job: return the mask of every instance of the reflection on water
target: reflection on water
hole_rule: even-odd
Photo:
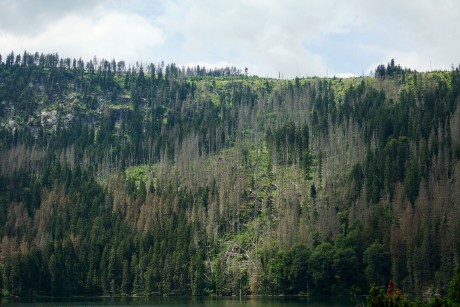
[[[189,307],[194,306],[223,306],[227,307],[244,306],[258,307],[263,306],[278,307],[285,306],[308,306],[312,307],[329,306],[356,306],[365,301],[364,298],[346,297],[241,297],[160,297],[136,298],[103,298],[99,297],[89,298],[69,298],[64,298],[4,298],[0,301],[9,307],[18,306],[32,307],[39,306],[43,307],[72,306],[134,306],[138,307],[147,306],[163,306],[174,307],[185,306]]]

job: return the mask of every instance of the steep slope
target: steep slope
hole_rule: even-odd
[[[138,294],[337,294],[366,293],[371,284],[385,285],[391,277],[406,292],[446,291],[460,254],[460,71],[419,73],[392,66],[379,66],[376,78],[277,80],[244,76],[237,69],[206,70],[200,67],[184,69],[171,65],[126,68],[123,62],[87,62],[28,53],[21,56],[8,55],[0,67],[0,281],[3,295]]]

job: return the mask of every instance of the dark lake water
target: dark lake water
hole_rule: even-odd
[[[64,307],[89,306],[130,306],[134,307],[151,306],[158,306],[177,307],[182,306],[186,307],[197,306],[210,306],[241,307],[245,306],[256,307],[267,306],[271,307],[302,306],[318,307],[323,306],[356,306],[365,301],[365,298],[341,297],[242,297],[241,299],[238,297],[206,297],[202,298],[190,297],[150,297],[146,298],[32,298],[10,299],[1,299],[1,304],[10,307],[17,306],[30,307],[34,306],[51,307],[66,306]]]

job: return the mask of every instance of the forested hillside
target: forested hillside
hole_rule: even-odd
[[[372,284],[385,286],[391,278],[406,293],[445,293],[460,258],[460,67],[449,71],[420,73],[396,66],[393,62],[377,67],[375,77],[353,78],[310,78],[281,80],[249,76],[235,68],[209,70],[203,67],[180,68],[173,64],[127,65],[122,61],[95,59],[88,62],[60,57],[56,54],[4,54],[0,59],[0,286],[3,295],[118,295],[185,294],[189,295],[282,294],[366,294]]]

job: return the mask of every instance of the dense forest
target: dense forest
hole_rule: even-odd
[[[372,285],[385,287],[391,278],[404,293],[423,294],[446,293],[460,259],[460,69],[421,73],[391,63],[377,67],[373,77],[347,78],[300,78],[285,80],[255,77],[234,68],[180,67],[165,63],[127,65],[122,61],[95,59],[86,62],[44,53],[0,54],[0,295],[127,295],[366,294]]]

